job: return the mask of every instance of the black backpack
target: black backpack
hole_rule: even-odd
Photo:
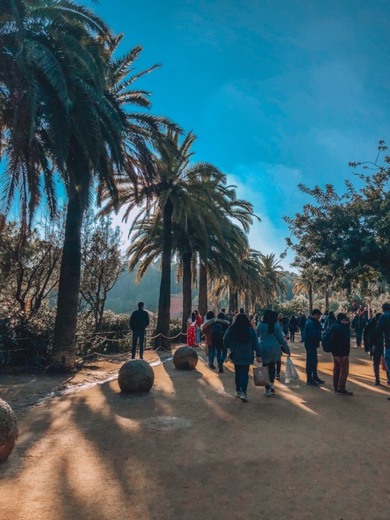
[[[321,341],[322,343],[323,351],[327,353],[331,353],[332,351],[332,342],[333,330],[331,326],[330,328],[325,330],[322,334]]]
[[[211,333],[212,345],[215,346],[222,347],[223,345],[223,338],[225,330],[224,325],[220,322],[215,322],[212,326]]]

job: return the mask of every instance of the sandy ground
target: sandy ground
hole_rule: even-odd
[[[11,404],[18,417],[20,433],[16,447],[6,463],[0,466],[0,520],[120,520],[265,519],[386,520],[390,519],[389,486],[389,465],[390,387],[374,387],[371,363],[362,349],[352,348],[350,388],[355,394],[352,398],[333,394],[331,380],[331,354],[320,355],[320,372],[327,384],[319,389],[304,385],[304,354],[301,342],[292,345],[293,359],[300,372],[302,381],[291,385],[277,384],[277,395],[265,399],[262,389],[254,387],[251,380],[249,390],[250,402],[245,404],[234,397],[233,366],[228,362],[223,375],[208,370],[203,349],[196,370],[189,372],[178,372],[167,355],[158,358],[155,352],[147,352],[147,360],[154,363],[155,384],[150,393],[142,396],[125,396],[120,393],[115,376],[122,363],[100,362],[67,379],[60,376],[0,375],[0,396]]]

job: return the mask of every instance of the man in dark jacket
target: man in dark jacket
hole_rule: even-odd
[[[352,328],[355,330],[356,334],[356,343],[357,347],[361,347],[362,339],[363,339],[364,329],[367,323],[365,318],[363,314],[364,310],[365,309],[359,309],[354,317],[352,321]]]
[[[321,316],[321,311],[318,309],[314,309],[309,317],[306,321],[305,327],[303,335],[304,339],[304,344],[306,351],[306,365],[307,385],[312,386],[316,386],[325,382],[319,378],[317,372],[318,362],[317,350],[320,344],[321,336],[321,326],[320,322]]]
[[[387,375],[387,384],[390,385],[390,375],[389,371],[390,363],[390,303],[384,303],[382,307],[383,313],[378,322],[377,329],[378,347],[382,349],[382,352],[384,347],[384,357],[388,368]]]
[[[143,309],[144,305],[144,302],[138,302],[138,309],[133,312],[130,318],[130,327],[132,331],[133,335],[132,342],[132,359],[134,359],[136,354],[137,341],[139,337],[140,355],[140,359],[143,359],[144,342],[145,332],[146,327],[149,325],[149,316],[147,312]]]
[[[349,320],[346,314],[342,313],[337,314],[336,322],[330,327],[332,353],[334,358],[333,375],[333,384],[335,392],[339,395],[353,396],[352,392],[346,390],[346,383],[349,372],[350,337],[350,333]]]

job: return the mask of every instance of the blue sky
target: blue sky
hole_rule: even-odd
[[[236,1],[228,0],[145,0],[140,2],[125,0],[103,0],[97,5],[85,0],[86,4],[102,16],[114,31],[124,33],[123,52],[139,44],[145,49],[137,63],[141,70],[157,62],[163,66],[145,78],[138,84],[152,92],[152,113],[167,115],[187,131],[192,130],[198,137],[194,146],[195,160],[211,162],[228,174],[229,182],[237,184],[239,197],[250,200],[263,221],[254,227],[250,237],[252,246],[266,253],[284,251],[287,229],[281,217],[296,213],[307,200],[296,187],[299,181],[309,185],[331,182],[342,189],[344,179],[352,175],[347,163],[351,160],[369,160],[375,158],[377,142],[382,138],[390,143],[390,83],[388,61],[390,54],[390,37],[388,27],[390,4],[387,0],[257,0]]]

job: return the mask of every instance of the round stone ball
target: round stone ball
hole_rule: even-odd
[[[118,383],[122,392],[127,393],[144,393],[149,392],[153,385],[154,381],[154,372],[151,366],[146,361],[139,359],[134,359],[123,364],[119,371],[118,378]]]
[[[198,362],[198,355],[195,349],[191,347],[187,346],[182,346],[177,349],[174,354],[173,358],[173,362],[176,368],[180,370],[191,370],[195,368]]]
[[[4,401],[0,399],[0,464],[4,462],[8,457],[12,451],[14,447],[16,440],[18,436],[18,429],[17,422],[15,414],[10,406]]]

